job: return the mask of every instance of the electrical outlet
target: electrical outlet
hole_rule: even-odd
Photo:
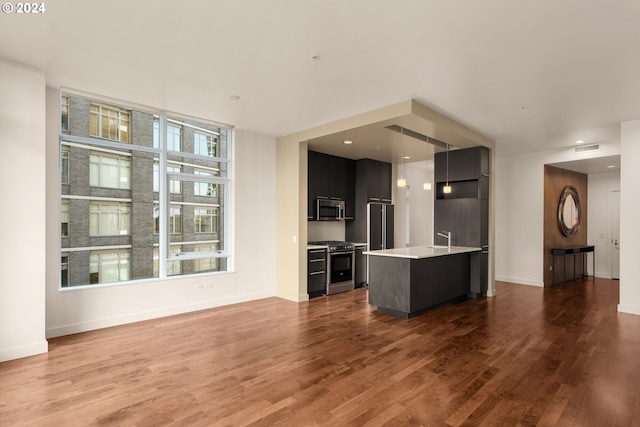
[[[212,289],[212,283],[205,283],[204,286],[205,289]]]

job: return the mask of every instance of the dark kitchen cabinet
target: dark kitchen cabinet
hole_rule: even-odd
[[[355,220],[347,223],[346,228],[346,239],[355,242],[367,242],[367,203],[371,202],[384,203],[391,203],[392,177],[392,164],[371,159],[360,159],[355,162]]]
[[[448,181],[452,189],[451,193],[443,193],[447,178],[447,167],[446,152],[435,153],[435,173],[436,187],[434,205],[434,245],[447,245],[446,239],[436,235],[442,231],[451,231],[452,246],[482,247],[482,254],[478,257],[480,276],[470,291],[471,296],[486,295],[488,284],[488,240],[489,150],[484,147],[473,147],[449,152],[448,166],[449,170]]]
[[[362,254],[366,249],[366,245],[360,245],[355,247],[355,279],[355,288],[366,287],[367,277],[367,255]]]
[[[447,181],[447,168],[448,170],[448,181],[458,181],[477,180],[480,176],[489,176],[489,156],[488,149],[484,147],[474,147],[472,148],[448,151],[448,169],[447,166],[447,152],[438,152],[435,156],[435,182],[443,182]]]
[[[316,219],[315,202],[317,198],[337,199],[345,201],[345,215],[348,220],[354,218],[355,200],[355,166],[353,160],[312,151],[308,151],[308,219]]]
[[[308,294],[310,298],[325,294],[327,289],[327,254],[326,249],[322,248],[307,249],[307,258],[308,262],[307,269],[308,273],[307,282]]]
[[[356,160],[355,168],[356,182],[356,193],[362,192],[361,197],[355,196],[359,199],[364,198],[368,202],[376,202],[391,203],[391,193],[392,167],[390,163],[369,159]]]

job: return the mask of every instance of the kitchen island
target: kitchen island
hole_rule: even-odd
[[[384,250],[366,251],[369,261],[369,304],[376,305],[379,312],[405,318],[414,317],[443,304],[486,294],[486,290],[479,289],[480,261],[481,248],[454,246],[450,248],[437,246],[420,246]]]

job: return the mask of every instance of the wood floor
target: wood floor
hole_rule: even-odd
[[[593,278],[547,289],[498,282],[496,298],[470,300],[440,308],[408,321],[380,314],[367,304],[365,289],[299,303],[273,298],[54,339],[47,354],[0,364],[0,426],[87,426],[91,425],[186,426],[473,426],[477,425],[604,426],[640,426],[640,316],[617,313],[618,282]]]

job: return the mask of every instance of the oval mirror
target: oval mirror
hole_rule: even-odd
[[[581,207],[579,197],[576,188],[573,186],[569,185],[564,187],[560,197],[558,208],[558,223],[562,233],[566,236],[572,236],[576,234],[579,228],[581,217]]]

